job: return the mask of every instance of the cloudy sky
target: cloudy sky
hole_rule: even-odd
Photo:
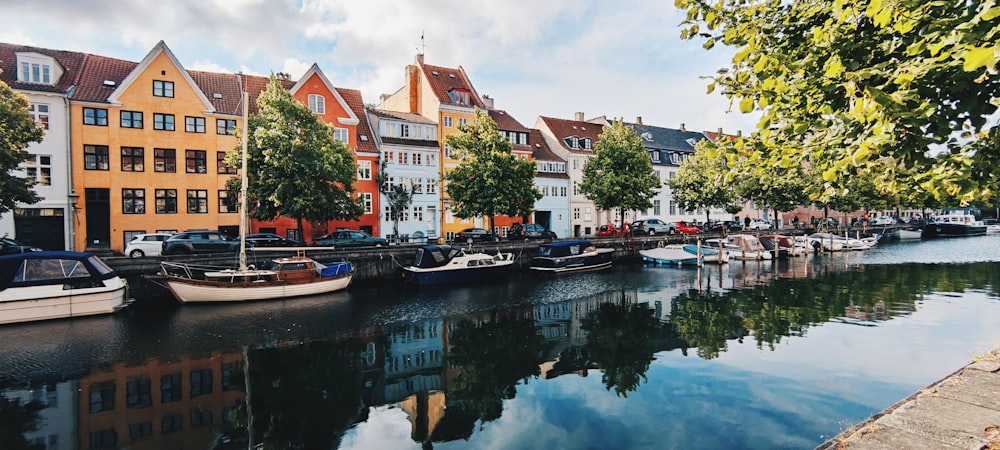
[[[360,89],[367,103],[377,103],[379,94],[393,92],[404,86],[404,68],[423,47],[427,64],[465,68],[479,94],[487,94],[522,123],[531,127],[539,115],[569,119],[579,110],[589,118],[601,115],[633,121],[640,115],[646,124],[677,128],[683,123],[691,130],[750,131],[755,118],[729,110],[729,102],[719,94],[706,94],[707,82],[699,77],[712,75],[728,61],[729,51],[721,47],[707,53],[698,42],[679,40],[680,14],[669,1],[523,0],[485,1],[437,0],[0,0],[0,42],[92,53],[139,62],[158,41],[163,40],[186,68],[222,72],[242,71],[262,75],[285,71],[297,79],[315,61],[337,87]]]

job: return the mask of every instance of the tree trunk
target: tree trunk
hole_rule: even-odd
[[[297,217],[299,218],[296,218],[297,226],[297,234],[299,239],[298,240],[303,243],[307,242],[305,238],[304,233],[303,219],[301,217]]]

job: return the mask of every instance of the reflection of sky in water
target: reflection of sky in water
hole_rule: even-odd
[[[927,385],[945,377],[974,358],[1000,346],[1000,300],[987,293],[968,290],[962,294],[925,292],[915,304],[915,310],[875,322],[837,321],[810,325],[803,336],[782,337],[773,350],[758,348],[754,335],[746,336],[741,343],[731,339],[716,360],[702,360],[692,348],[685,357],[679,350],[658,353],[642,384],[624,399],[605,389],[599,370],[591,370],[587,378],[569,374],[548,380],[533,378],[519,385],[515,399],[505,401],[503,414],[496,422],[478,423],[470,441],[434,442],[436,448],[777,448],[812,448]],[[669,302],[676,294],[696,285],[732,286],[733,281],[763,279],[769,269],[736,265],[722,270],[644,268],[635,283],[640,301],[663,303],[661,313],[669,316]],[[410,437],[406,414],[394,406],[374,408],[367,421],[348,431],[341,448],[418,448]],[[863,260],[885,257],[874,253],[827,256],[823,258],[845,263],[841,270]],[[924,258],[924,252],[914,253],[911,247],[908,260]]]

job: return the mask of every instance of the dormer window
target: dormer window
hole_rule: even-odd
[[[321,95],[317,94],[310,94],[308,97],[308,106],[311,111],[317,114],[325,114],[325,97]]]
[[[471,99],[469,91],[464,89],[453,89],[449,91],[449,96],[453,104],[465,106],[471,106]]]
[[[652,151],[654,152],[650,152],[652,162],[659,162],[660,160],[660,155],[659,151]]]
[[[583,138],[585,139],[582,139],[583,147],[585,149],[591,149],[591,139],[587,138]]]
[[[28,53],[17,53],[17,82],[38,84],[53,85],[58,81],[62,74],[62,69],[53,58],[39,53],[30,52]]]

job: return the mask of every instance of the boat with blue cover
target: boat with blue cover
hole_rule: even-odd
[[[408,283],[421,285],[458,284],[495,280],[506,277],[510,267],[514,262],[514,253],[498,253],[494,255],[482,253],[466,253],[462,248],[449,245],[426,245],[416,250],[413,264],[404,268],[404,280]]]
[[[570,240],[558,241],[541,245],[538,250],[538,255],[533,257],[529,268],[537,271],[551,273],[562,273],[588,271],[606,269],[611,267],[614,253],[614,248],[597,248],[588,240],[580,240]]]
[[[59,251],[39,251],[0,256],[0,324],[14,323],[115,313],[130,304],[126,282],[96,255],[90,253]]]
[[[682,245],[668,245],[666,246],[640,250],[639,253],[644,263],[656,265],[669,265],[682,266],[686,265],[693,266],[698,265],[698,257],[697,253],[689,253]]]

